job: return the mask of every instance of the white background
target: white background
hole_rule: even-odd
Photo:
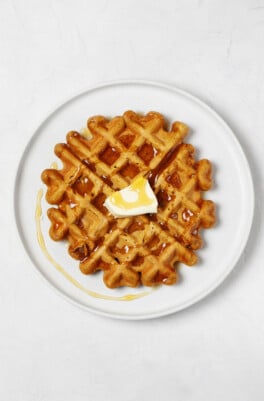
[[[0,323],[0,401],[88,400],[101,401],[168,400],[209,401],[213,400],[262,401],[264,397],[263,371],[264,361],[264,257],[263,234],[264,110],[264,0],[222,0],[172,1],[167,0],[115,1],[104,0],[88,1],[58,1],[0,0],[0,105],[1,165],[0,216],[1,226]],[[157,80],[183,88],[198,96],[218,111],[233,128],[244,149],[252,169],[256,195],[256,206],[252,232],[247,246],[236,268],[226,281],[209,297],[187,310],[161,319],[135,322],[113,320],[97,316],[78,309],[59,297],[37,277],[18,237],[13,214],[13,188],[17,166],[23,151],[35,128],[51,109],[75,92],[104,81],[134,78]],[[234,225],[241,217],[234,215]]]

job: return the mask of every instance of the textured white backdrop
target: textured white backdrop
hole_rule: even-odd
[[[0,136],[1,140],[0,171],[1,270],[0,279],[0,401],[28,401],[109,400],[113,401],[156,400],[221,401],[225,399],[235,401],[263,401],[264,328],[263,209],[264,135],[264,0],[199,0],[195,1],[151,0],[132,1],[14,0],[0,0]],[[129,78],[156,80],[175,85],[191,92],[215,108],[233,128],[244,149],[250,163],[255,184],[256,198],[256,209],[252,232],[247,247],[233,273],[217,291],[194,307],[168,317],[152,321],[126,322],[99,317],[79,310],[59,297],[39,280],[19,240],[13,217],[13,188],[17,165],[25,146],[39,122],[52,108],[75,92],[104,81]],[[234,225],[241,216],[234,216]]]

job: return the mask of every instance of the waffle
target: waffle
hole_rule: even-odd
[[[90,135],[89,140],[75,130],[67,133],[67,142],[55,145],[55,153],[63,165],[62,170],[47,169],[42,172],[42,180],[47,186],[46,201],[54,207],[49,208],[47,213],[51,222],[50,237],[56,241],[67,240],[69,254],[80,262],[80,269],[85,274],[92,274],[99,270],[103,271],[103,280],[107,287],[114,288],[123,286],[136,287],[140,285],[153,286],[160,284],[173,285],[178,279],[176,264],[180,262],[190,266],[197,262],[196,250],[202,247],[201,229],[213,227],[215,220],[215,206],[213,202],[202,198],[202,192],[207,190],[212,186],[211,171],[211,163],[205,159],[196,161],[194,157],[194,146],[183,142],[188,132],[188,128],[183,122],[174,122],[167,131],[164,116],[154,111],[142,116],[132,111],[127,111],[122,115],[109,120],[100,115],[88,119],[86,132]],[[147,178],[158,200],[158,213],[132,217],[116,218],[104,207],[104,201],[113,192],[128,186],[138,174]]]

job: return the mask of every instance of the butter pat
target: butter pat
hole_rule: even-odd
[[[104,205],[109,211],[112,214],[116,217],[122,217],[135,216],[150,213],[157,213],[157,209],[158,203],[155,195],[151,188],[147,179],[141,176],[139,176],[127,187],[123,189],[112,194],[105,200]]]

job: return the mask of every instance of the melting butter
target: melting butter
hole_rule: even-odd
[[[105,200],[104,206],[116,217],[121,217],[134,216],[149,213],[156,213],[158,204],[156,197],[154,193],[151,188],[147,179],[141,176],[139,176],[127,187],[119,191],[113,193]]]

